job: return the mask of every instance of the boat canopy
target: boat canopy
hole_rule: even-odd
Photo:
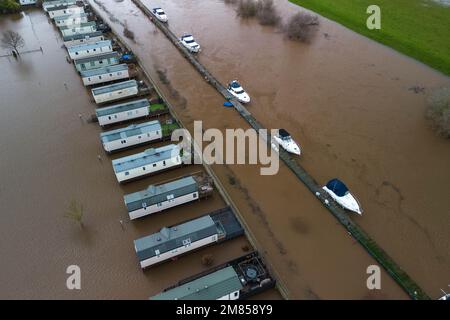
[[[335,178],[335,179],[330,180],[327,184],[326,187],[333,192],[339,197],[342,197],[346,195],[349,190],[345,184],[341,181],[340,180]]]
[[[232,81],[230,85],[231,85],[231,87],[236,89],[241,87],[241,85],[236,81]]]
[[[290,137],[290,134],[284,129],[279,129],[279,134],[281,138],[285,138]]]

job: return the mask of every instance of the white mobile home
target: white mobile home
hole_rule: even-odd
[[[64,26],[75,25],[88,22],[88,15],[85,13],[80,13],[78,14],[74,14],[59,16],[54,18],[55,24],[59,27]]]
[[[142,217],[174,207],[182,204],[197,200],[199,197],[199,187],[197,182],[191,175],[180,179],[163,184],[157,185],[151,185],[145,190],[130,194],[124,196],[124,201],[128,211],[131,220]]]
[[[148,149],[143,152],[117,159],[113,160],[112,163],[114,172],[119,183],[127,182],[134,179],[139,178],[162,171],[181,166],[183,163],[181,155],[181,148],[175,144],[171,144],[169,145],[157,148],[152,148]]]
[[[129,78],[130,76],[128,66],[127,64],[121,64],[119,65],[109,66],[102,68],[94,69],[80,72],[80,73],[84,86],[88,86],[108,82],[123,79]]]
[[[120,56],[117,52],[113,51],[113,52],[89,57],[87,58],[78,59],[74,61],[75,68],[80,72],[87,70],[90,70],[107,66],[115,65],[120,63]]]
[[[68,6],[74,5],[76,4],[76,0],[56,0],[54,1],[44,1],[42,4],[43,9],[47,12],[49,8],[50,9],[51,9],[55,7]]]
[[[68,48],[67,50],[71,59],[77,59],[84,58],[104,53],[112,52],[112,44],[110,39],[101,41],[89,44],[82,44]]]
[[[20,5],[35,5],[37,2],[37,0],[19,0]]]
[[[162,137],[162,128],[160,122],[156,120],[144,123],[136,125],[134,124],[127,127],[109,131],[101,133],[100,136],[103,147],[106,152],[112,152],[129,147],[138,145],[154,141],[160,140]]]
[[[85,34],[95,32],[97,29],[96,23],[93,21],[90,22],[82,23],[74,25],[62,26],[58,28],[61,32],[63,36],[69,36],[79,34]]]
[[[148,116],[150,111],[149,112],[150,102],[146,99],[142,99],[124,103],[101,108],[96,109],[96,115],[100,125],[103,126],[115,123],[134,119],[142,117]]]
[[[97,88],[92,89],[92,94],[95,101],[98,104],[125,98],[137,95],[139,91],[138,90],[138,86],[137,81],[133,80],[125,81],[109,85]]]
[[[106,39],[101,31],[95,31],[97,32],[82,34],[71,35],[69,36],[63,37],[64,44],[67,48],[78,45],[85,44],[93,43],[105,40]]]
[[[240,292],[243,288],[240,278],[233,266],[227,266],[187,282],[184,282],[178,286],[168,289],[150,298],[152,300],[238,300],[240,296]]]
[[[208,215],[168,228],[162,228],[161,231],[134,241],[135,250],[139,260],[141,268],[145,268],[168,260],[191,251],[217,242],[219,238],[220,231],[212,217]]]
[[[48,13],[50,18],[55,18],[55,17],[67,15],[84,13],[84,7],[80,6],[72,5],[60,5],[62,6],[57,6],[50,8],[47,9],[47,13]]]

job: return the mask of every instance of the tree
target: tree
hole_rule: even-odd
[[[306,12],[299,12],[290,18],[287,24],[285,25],[284,30],[289,39],[297,40],[303,42],[309,42],[313,36],[317,25],[319,24],[318,17],[310,14]]]
[[[450,138],[450,87],[445,87],[434,91],[431,95],[428,100],[428,107],[426,112],[426,116],[432,123],[433,127],[437,133],[445,137]]]
[[[18,2],[17,2],[13,0],[0,0],[0,13],[10,13],[17,12],[21,10],[21,7]]]
[[[8,30],[3,32],[3,36],[1,40],[2,45],[4,48],[8,48],[13,50],[14,51],[18,54],[19,54],[18,49],[24,46],[25,44],[24,40],[20,34],[16,32],[11,30]]]
[[[78,203],[76,200],[72,200],[70,204],[68,209],[64,215],[64,217],[65,217],[72,220],[76,222],[80,225],[81,228],[83,228],[83,223],[84,209],[83,205]]]

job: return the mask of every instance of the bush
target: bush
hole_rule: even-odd
[[[14,1],[15,0],[0,0],[0,13],[10,13],[19,12],[21,9],[21,7],[19,3]]]
[[[428,107],[426,112],[426,116],[432,123],[433,127],[437,133],[447,138],[450,138],[450,87],[446,87],[437,90],[432,93],[428,100]]]
[[[317,16],[304,12],[299,12],[290,18],[288,22],[284,27],[284,30],[288,38],[299,41],[304,42],[309,42],[313,36],[316,30],[316,26],[319,24]]]
[[[273,0],[259,0],[257,4],[257,17],[261,25],[265,25],[274,26],[278,25],[281,19],[276,10],[276,9],[273,4]]]
[[[257,13],[258,6],[256,1],[252,0],[240,0],[238,5],[237,12],[238,16],[242,17],[243,18],[248,18],[255,17]]]
[[[211,254],[207,254],[202,257],[202,264],[205,266],[211,266],[213,264],[214,260],[212,255]]]

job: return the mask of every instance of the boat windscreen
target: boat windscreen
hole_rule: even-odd
[[[345,196],[349,191],[346,185],[341,181],[337,179],[332,179],[327,183],[326,187],[340,197]]]
[[[285,138],[290,136],[290,134],[284,129],[279,129],[279,134],[281,138]]]
[[[231,83],[231,87],[234,88],[238,88],[242,86],[236,81],[235,81]]]

